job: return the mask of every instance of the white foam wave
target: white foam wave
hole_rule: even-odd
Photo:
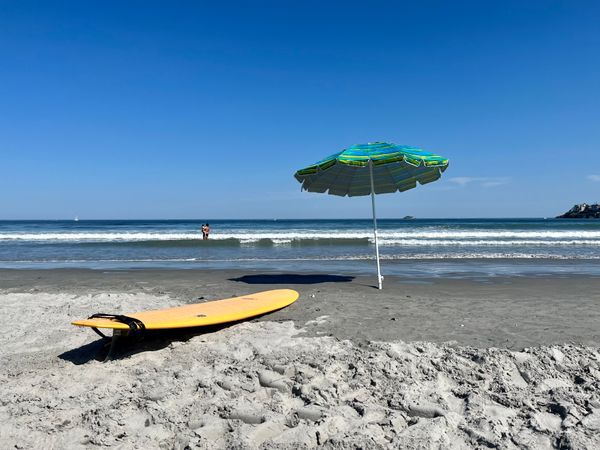
[[[197,233],[161,233],[117,232],[95,233],[92,232],[88,233],[0,233],[0,241],[60,241],[98,242],[121,241],[154,241],[185,240],[202,239],[202,236]]]
[[[600,231],[583,230],[539,231],[505,231],[487,230],[479,231],[467,230],[389,231],[383,230],[378,233],[382,245],[561,245],[600,245]],[[155,241],[202,240],[200,233],[192,232],[81,232],[64,232],[62,233],[0,233],[0,241],[45,242],[119,242]],[[275,244],[288,244],[295,241],[310,240],[373,240],[372,230],[363,231],[323,232],[316,230],[253,232],[244,230],[237,232],[216,232],[211,235],[211,240],[226,240],[233,239],[249,244],[268,239]]]
[[[375,256],[371,254],[361,255],[325,256],[298,257],[294,258],[262,258],[258,257],[252,258],[209,259],[195,258],[173,258],[155,259],[151,258],[129,259],[95,259],[91,260],[83,259],[51,259],[29,260],[0,261],[0,266],[4,263],[101,263],[176,263],[180,262],[197,263],[243,262],[314,261],[349,261],[374,260]],[[509,252],[501,253],[462,253],[413,254],[391,255],[380,255],[381,260],[432,260],[497,259],[517,259],[566,260],[600,260],[600,255],[594,256],[562,255],[558,254]]]
[[[444,230],[428,231],[394,231],[378,230],[378,238],[391,240],[410,239],[531,239],[600,239],[600,231],[583,230],[579,231],[574,230],[554,231],[497,231],[493,230],[475,231],[448,231]],[[263,232],[246,232],[215,234],[214,237],[218,239],[239,239],[243,241],[255,241],[263,239],[280,240],[285,240],[289,241],[305,239],[373,239],[373,230],[358,231],[324,232],[316,230],[307,230],[305,231]]]
[[[580,230],[543,231],[545,230],[533,231],[529,231],[515,230],[511,231],[483,230],[478,231],[474,230],[454,231],[438,230],[440,231],[419,231],[383,233],[385,235],[394,238],[413,238],[436,239],[536,239],[600,239],[600,231]]]
[[[577,245],[582,246],[600,246],[600,240],[450,240],[428,239],[421,240],[413,239],[403,239],[399,240],[382,240],[379,245],[388,246],[478,246],[573,246]]]

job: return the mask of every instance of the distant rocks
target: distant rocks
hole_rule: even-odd
[[[595,204],[589,205],[585,203],[574,205],[569,211],[568,211],[562,215],[556,217],[559,218],[574,218],[578,219],[585,218],[600,218],[600,204]]]

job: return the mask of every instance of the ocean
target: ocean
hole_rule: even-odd
[[[203,242],[200,229],[203,222],[198,220],[160,220],[0,221],[0,268],[79,268],[112,269],[160,268],[271,270],[290,272],[320,272],[361,275],[374,273],[374,252],[372,220],[212,220],[210,240]],[[408,278],[441,277],[539,276],[600,275],[600,221],[553,219],[379,219],[378,224],[383,275],[402,275]]]

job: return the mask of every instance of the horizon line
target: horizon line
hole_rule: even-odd
[[[0,222],[31,221],[62,221],[69,222],[102,221],[195,221],[199,222],[214,221],[282,221],[305,220],[366,220],[373,221],[372,217],[325,217],[285,218],[270,217],[272,218],[212,218],[208,219],[188,218],[87,218],[83,219],[63,218],[54,219],[48,218],[38,218],[32,219],[20,218],[0,219]],[[403,216],[401,217],[377,217],[377,220],[447,220],[474,219],[554,219],[558,216],[504,216],[484,217],[480,216],[448,217],[427,217]]]

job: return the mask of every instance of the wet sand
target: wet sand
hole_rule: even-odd
[[[600,341],[600,277],[530,278],[483,278],[479,280],[441,279],[410,280],[387,276],[383,291],[373,288],[374,277],[359,277],[314,273],[285,274],[243,271],[157,270],[104,271],[86,270],[0,270],[0,289],[6,292],[46,292],[80,294],[114,292],[166,294],[177,304],[194,303],[283,287],[295,289],[301,294],[299,301],[285,309],[258,319],[272,321],[292,320],[298,327],[321,316],[328,316],[327,324],[315,326],[310,333],[363,342],[374,340],[430,341],[438,343],[452,341],[462,345],[519,349],[529,346],[569,343],[596,344]]]
[[[373,288],[373,279],[319,274],[287,274],[240,271],[155,270],[105,271],[77,270],[0,270],[0,334],[3,344],[0,351],[0,442],[4,448],[95,448],[102,446],[125,448],[410,448],[598,448],[600,444],[600,355],[598,348],[600,309],[600,279],[583,277],[482,279],[476,281],[387,279],[383,292]],[[299,291],[302,297],[290,307],[251,321],[210,329],[148,334],[143,342],[125,342],[112,362],[102,363],[107,348],[92,331],[71,326],[70,321],[98,312],[132,312],[220,298],[288,286]]]

